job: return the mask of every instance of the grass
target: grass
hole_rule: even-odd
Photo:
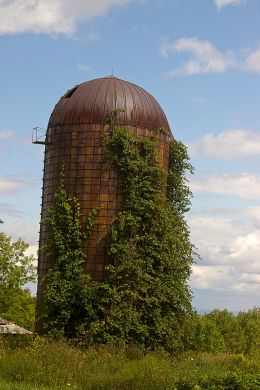
[[[9,382],[4,380],[0,378],[0,390],[55,390],[55,388],[51,387],[42,386],[36,385],[31,385],[27,383],[19,383]]]
[[[193,352],[185,353],[177,358],[161,351],[146,353],[135,346],[101,346],[84,350],[77,348],[70,347],[65,344],[49,342],[41,338],[37,338],[24,348],[17,348],[0,345],[0,390],[55,390],[76,389],[80,390],[97,389],[138,389],[146,390],[159,389],[176,390],[223,389],[254,390],[260,388],[260,357],[246,357],[242,355],[198,353]]]

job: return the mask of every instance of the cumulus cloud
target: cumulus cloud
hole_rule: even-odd
[[[171,52],[186,52],[191,54],[191,58],[180,67],[169,72],[167,76],[171,77],[184,74],[185,75],[190,75],[202,73],[221,73],[236,66],[237,62],[235,54],[231,51],[223,53],[216,48],[213,44],[208,41],[202,41],[195,37],[189,38],[183,38],[172,42],[168,39],[164,38],[161,43],[161,52],[162,56],[168,57]]]
[[[255,264],[255,269],[252,270],[252,264],[250,264],[251,268],[251,271],[256,271],[260,272],[260,266],[259,262],[260,254],[260,229],[255,229],[257,230],[251,231],[247,234],[243,234],[236,237],[234,241],[230,245],[230,252],[229,257],[230,261],[244,262],[246,258],[248,262]],[[254,263],[256,258],[258,263]]]
[[[33,255],[36,260],[37,258],[38,247],[39,231],[39,223],[34,223],[30,224],[24,220],[17,220],[17,219],[13,222],[5,222],[1,226],[1,231],[7,235],[11,237],[12,241],[16,241],[20,238],[30,245],[25,252],[26,255]]]
[[[31,183],[28,181],[14,177],[8,176],[0,176],[0,195],[3,196],[12,195],[16,193],[20,190],[30,185]]]
[[[245,69],[253,72],[260,73],[260,49],[255,49],[257,50],[253,50],[249,51],[249,53],[243,65]]]
[[[219,10],[220,10],[225,7],[229,6],[233,6],[242,5],[243,1],[241,0],[214,0],[215,3],[218,9]]]
[[[193,266],[193,275],[191,280],[192,288],[201,289],[199,290],[209,289],[217,291],[228,291],[234,293],[239,293],[245,295],[254,293],[259,295],[260,283],[260,273],[256,274],[255,273],[251,274],[240,272],[238,268],[234,267],[220,266]],[[251,302],[249,307],[251,307],[255,304]]]
[[[260,73],[260,48],[245,48],[236,52],[230,50],[226,52],[223,52],[218,49],[210,42],[206,40],[200,40],[196,37],[184,37],[174,41],[164,37],[161,41],[160,51],[162,56],[168,58],[172,52],[179,53],[188,53],[191,57],[180,66],[166,73],[167,77],[174,77],[180,75],[189,75],[211,73],[222,73],[232,69],[238,69],[251,72]]]
[[[12,238],[12,240],[16,240],[20,237],[22,239],[33,247],[36,247],[38,243],[39,233],[39,224],[37,223],[33,223],[31,224],[24,220],[17,220],[17,218],[14,222],[4,221],[4,222],[1,226],[1,231],[2,231],[6,234]]]
[[[256,225],[260,228],[260,206],[250,206],[252,207],[248,207],[245,211],[245,215],[246,215],[250,217],[254,220]]]
[[[122,6],[127,4],[134,0],[100,0],[96,1],[88,0],[37,0],[0,0],[0,35],[27,32],[54,34],[60,33],[70,35],[76,31],[78,23],[84,21],[88,21],[95,17],[105,15],[112,6]]]
[[[233,266],[235,262],[234,258],[227,261],[228,256],[232,253],[231,249],[231,245],[238,237],[251,233],[251,225],[247,226],[244,226],[235,222],[230,219],[217,217],[193,217],[188,221],[191,229],[191,237],[202,258],[204,265],[226,265]]]
[[[196,177],[192,177],[191,180],[190,185],[192,192],[200,192],[213,193],[221,195],[227,195],[236,197],[247,200],[259,200],[260,196],[260,175],[245,173],[239,175],[227,174],[223,174],[207,176],[200,178]]]
[[[252,132],[247,130],[241,129],[236,129],[232,130],[227,130],[219,133],[215,135],[211,133],[206,134],[201,140],[196,141],[189,145],[189,151],[192,156],[201,157],[211,157],[221,159],[226,159],[246,157],[252,157],[260,155],[260,134]]]
[[[191,279],[192,284],[192,288],[201,289],[209,289],[217,291],[231,291],[245,294],[259,291],[260,285],[260,229],[256,228],[252,223],[240,224],[229,219],[215,218],[204,218],[191,218],[190,222],[191,233],[191,237],[199,252],[203,261],[193,266],[193,275]]]

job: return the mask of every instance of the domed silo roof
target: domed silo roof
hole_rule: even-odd
[[[53,127],[58,125],[81,124],[95,124],[93,123],[105,124],[107,120],[107,115],[116,108],[124,110],[116,115],[116,124],[145,128],[153,130],[161,126],[171,134],[170,128],[166,117],[160,105],[152,95],[142,88],[132,83],[111,76],[92,80],[77,85],[66,93],[59,101],[56,105],[50,118],[49,127]]]

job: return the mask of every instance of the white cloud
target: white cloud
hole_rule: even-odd
[[[245,210],[245,214],[253,219],[260,229],[260,206],[251,206]]]
[[[241,0],[214,0],[214,1],[216,5],[219,10],[225,7],[230,6],[242,5],[243,1]]]
[[[259,293],[260,289],[260,229],[256,228],[252,222],[245,224],[240,224],[229,219],[213,218],[191,218],[190,223],[192,241],[196,246],[203,261],[193,266],[193,275],[191,279],[193,289],[210,289],[216,291],[230,291],[245,294]]]
[[[229,256],[230,260],[243,261],[247,258],[249,260],[254,259],[258,259],[257,266],[260,273],[260,266],[259,262],[260,254],[260,229],[255,229],[257,230],[252,231],[247,234],[240,235],[231,243],[230,247],[230,251],[231,251]]]
[[[1,226],[1,231],[10,236],[12,240],[16,241],[19,237],[20,238],[30,245],[33,248],[34,252],[38,244],[39,233],[39,224],[37,223],[31,224],[25,221],[20,221],[16,220],[15,222],[11,222],[5,221],[4,222]]]
[[[26,255],[33,255],[36,260],[38,257],[38,250],[39,228],[39,223],[30,224],[24,220],[20,221],[16,220],[15,222],[8,222],[4,221],[0,228],[2,232],[11,237],[11,240],[14,241],[18,240],[20,238],[24,241],[29,244],[28,248],[25,252]],[[34,264],[37,265],[37,263]]]
[[[88,0],[27,0],[0,0],[0,35],[27,32],[54,34],[60,33],[70,35],[76,31],[78,23],[84,21],[88,21],[95,17],[105,15],[112,6],[123,6],[134,0],[100,0],[96,1]]]
[[[243,65],[245,69],[253,72],[260,73],[260,49],[255,49],[257,50],[253,50],[249,51],[248,57],[245,60],[244,65]]]
[[[231,248],[234,241],[239,237],[248,234],[252,231],[252,227],[250,224],[245,226],[237,223],[229,219],[221,218],[200,217],[198,218],[192,217],[189,222],[189,225],[191,229],[191,235],[192,241],[198,249],[198,253],[201,255],[203,265],[225,265],[232,266],[236,264],[236,260],[229,257],[232,252]],[[197,265],[201,265],[199,261]]]
[[[221,159],[225,159],[247,157],[260,156],[260,133],[255,133],[247,130],[241,129],[234,129],[221,132],[216,135],[209,133],[204,136],[201,140],[196,141],[189,145],[189,151],[191,155],[199,157],[203,157],[203,156],[216,158]]]
[[[13,177],[7,176],[0,176],[0,194],[1,196],[12,195],[19,191],[20,190],[30,185],[31,183],[25,180],[19,179]]]
[[[248,200],[260,200],[260,175],[246,173],[242,173],[241,175],[224,174],[218,175],[207,176],[200,178],[196,177],[192,177],[190,181],[190,185],[192,192],[204,192],[213,193],[221,195],[228,195]]]
[[[259,294],[260,288],[260,273],[256,274],[255,273],[249,274],[245,272],[240,272],[236,267],[220,266],[193,266],[193,275],[191,279],[192,288],[201,289],[209,289],[217,291],[224,291],[239,292],[242,294],[254,293]],[[251,303],[251,307],[253,306]]]
[[[177,67],[165,74],[169,77],[174,77],[180,75],[190,75],[208,73],[222,73],[234,68],[246,71],[260,73],[260,49],[245,48],[235,53],[234,51],[230,50],[226,52],[222,52],[215,47],[211,42],[200,40],[196,37],[184,37],[174,41],[172,41],[167,38],[162,38],[160,50],[162,56],[167,57],[173,52],[182,53],[188,53],[191,57],[179,67]]]
[[[0,140],[8,140],[13,138],[14,136],[14,134],[12,130],[10,129],[5,129],[1,131],[0,132]]]
[[[190,75],[202,73],[222,73],[229,69],[237,66],[237,62],[235,54],[231,51],[223,53],[216,48],[213,44],[208,41],[202,41],[195,37],[190,38],[182,38],[176,41],[172,42],[165,38],[162,40],[161,47],[161,54],[166,57],[173,51],[178,52],[187,52],[191,54],[191,58],[180,67],[173,70],[168,73],[168,76],[173,77],[177,75]]]

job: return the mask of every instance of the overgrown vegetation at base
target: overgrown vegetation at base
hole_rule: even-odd
[[[258,390],[260,385],[260,357],[256,354],[250,357],[239,354],[217,354],[188,352],[182,354],[178,357],[173,357],[165,352],[156,351],[148,353],[136,346],[112,345],[93,347],[86,350],[70,347],[66,344],[54,342],[49,342],[41,338],[36,338],[29,347],[22,349],[11,349],[0,345],[0,389],[35,390],[60,389],[76,389],[80,390],[97,389],[123,389],[150,390],[157,389],[180,390],[215,390],[230,389],[243,390]]]
[[[93,209],[88,217],[84,227],[81,226],[80,219],[80,206],[78,201],[75,197],[68,198],[64,186],[64,178],[62,173],[61,183],[58,190],[55,195],[55,204],[49,211],[49,215],[46,219],[50,227],[50,233],[48,249],[48,255],[53,259],[52,264],[44,280],[44,294],[40,302],[38,302],[40,308],[38,321],[42,322],[44,333],[49,337],[60,340],[66,340],[76,338],[80,328],[92,318],[93,312],[91,305],[93,292],[87,285],[91,278],[83,272],[83,266],[85,261],[84,246],[86,240],[90,235],[99,209]]]
[[[105,281],[96,286],[98,306],[97,319],[85,327],[85,341],[90,342],[113,342],[118,341],[137,344],[146,348],[162,347],[169,351],[181,351],[181,328],[186,314],[191,311],[191,296],[188,283],[194,251],[189,238],[189,230],[183,215],[189,207],[190,192],[185,184],[185,174],[187,170],[192,170],[185,146],[174,140],[171,144],[169,168],[167,172],[161,167],[157,149],[156,133],[152,139],[134,136],[125,128],[112,128],[110,133],[104,136],[103,142],[106,152],[103,160],[118,173],[119,185],[124,196],[124,203],[111,229],[108,247],[109,264],[106,269]],[[171,162],[176,158],[178,165]],[[172,176],[176,178],[173,185]]]

